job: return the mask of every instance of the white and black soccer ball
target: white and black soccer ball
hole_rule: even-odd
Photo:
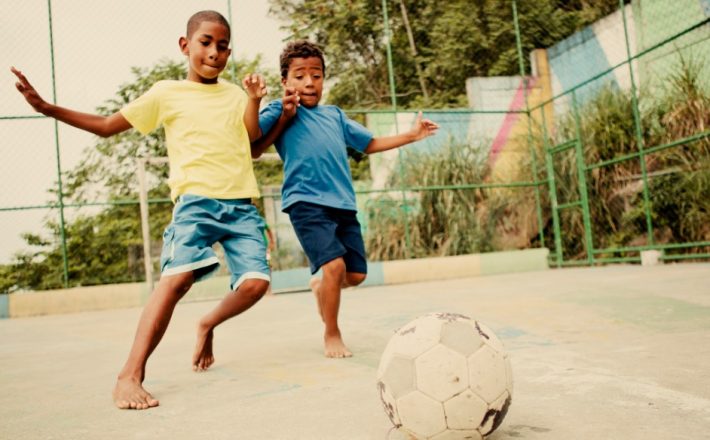
[[[382,354],[377,374],[377,386],[386,413],[395,427],[418,439],[481,439],[495,430],[501,423],[511,405],[513,386],[511,364],[503,345],[490,328],[479,322],[461,314],[449,313],[431,313],[413,320],[395,332]]]

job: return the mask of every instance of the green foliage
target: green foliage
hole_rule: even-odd
[[[465,80],[471,76],[508,75],[519,73],[513,16],[511,2],[503,0],[451,0],[444,2],[432,0],[388,0],[388,15],[390,19],[392,55],[398,103],[404,107],[440,107],[465,105]],[[369,0],[270,0],[271,12],[285,24],[283,28],[295,37],[307,37],[323,45],[326,51],[328,76],[336,81],[329,89],[328,101],[345,108],[366,108],[389,107],[391,98],[388,78],[383,19],[382,2]],[[618,0],[603,0],[592,2],[581,0],[519,0],[518,9],[525,61],[531,49],[550,46],[588,24],[618,9]],[[413,55],[407,32],[412,34],[417,55]],[[429,100],[424,98],[420,80],[424,82],[429,95]],[[408,18],[409,30],[404,19],[403,7]],[[417,63],[422,73],[419,79]]]
[[[472,253],[490,250],[496,221],[494,219],[500,206],[494,199],[491,192],[478,189],[449,189],[445,190],[426,190],[418,192],[407,191],[405,204],[400,193],[392,193],[372,199],[367,204],[367,229],[365,239],[369,258],[376,260],[402,259],[408,257],[444,256]],[[485,150],[468,144],[452,144],[439,151],[431,153],[408,153],[403,163],[402,172],[391,179],[389,187],[453,186],[481,182],[488,172]],[[408,250],[405,228],[408,224],[410,231],[410,246]]]
[[[710,138],[706,137],[647,155],[644,163],[648,177],[649,213],[656,243],[686,243],[710,240],[710,151]],[[647,245],[648,236],[641,164],[637,158],[594,169],[586,173],[592,233],[596,249]],[[710,93],[701,86],[706,64],[699,61],[685,61],[681,56],[681,62],[666,82],[666,92],[654,96],[644,89],[639,92],[640,135],[646,149],[707,132],[710,122]],[[594,97],[580,107],[580,129],[584,163],[590,165],[636,153],[640,148],[635,126],[632,94],[607,85]],[[563,203],[579,200],[579,177],[574,151],[555,155],[554,163],[558,202]],[[580,209],[562,211],[561,217],[562,247],[566,258],[587,258],[583,239],[584,227]],[[575,116],[570,115],[561,121],[549,143],[554,145],[576,137]],[[553,237],[552,223],[548,214],[544,233],[548,237]],[[538,132],[536,139],[539,156],[544,140],[542,134]],[[543,206],[550,206],[544,192]],[[624,255],[609,253],[605,257]]]
[[[660,229],[668,240],[674,242],[694,242],[710,240],[710,156],[710,137],[707,136],[692,143],[685,143],[677,147],[664,150],[653,156],[649,164],[650,171],[658,174],[649,183],[652,202],[654,225]],[[657,104],[658,130],[653,142],[660,144],[664,144],[708,131],[710,127],[710,91],[703,84],[708,67],[705,60],[687,60],[681,57],[679,65],[667,82],[666,92]]]

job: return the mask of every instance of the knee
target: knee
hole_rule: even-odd
[[[243,295],[249,298],[253,301],[257,301],[263,297],[268,290],[269,286],[269,281],[258,279],[248,279],[243,282],[237,289],[241,295]]]
[[[348,286],[356,286],[361,284],[366,278],[366,274],[363,273],[349,272],[346,275],[346,282]]]
[[[346,271],[344,260],[341,258],[337,258],[325,264],[320,268],[323,272],[323,277],[337,280],[337,281],[341,282],[345,279]]]
[[[194,283],[194,277],[191,271],[160,278],[160,284],[164,285],[167,291],[173,294],[178,300],[184,296]]]

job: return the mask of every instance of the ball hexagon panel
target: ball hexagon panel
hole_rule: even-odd
[[[430,437],[443,431],[446,427],[444,411],[442,404],[430,397],[419,391],[414,391],[398,399],[396,403],[403,428],[417,438],[426,437]]]
[[[416,385],[417,389],[442,402],[461,392],[469,386],[469,376],[466,358],[457,352],[442,345],[438,345],[416,358],[415,363]]]
[[[440,343],[458,352],[467,357],[477,351],[483,343],[482,339],[479,333],[473,331],[470,322],[458,321],[447,322],[442,325],[441,335],[441,339]]]
[[[466,390],[443,403],[447,421],[448,428],[456,430],[467,430],[474,431],[478,429],[489,408],[487,403],[469,389]]]
[[[468,367],[470,388],[486,402],[492,402],[500,396],[506,389],[507,384],[505,359],[501,353],[494,350],[485,344],[482,348],[468,358]]]
[[[415,375],[414,360],[402,357],[398,355],[393,355],[385,365],[380,380],[386,384],[393,397],[398,398],[415,389]]]
[[[397,331],[388,344],[385,350],[385,355],[389,350],[394,354],[398,354],[404,357],[414,358],[438,344],[440,339],[442,320],[427,318],[428,314],[411,322]]]

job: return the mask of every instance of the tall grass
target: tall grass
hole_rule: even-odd
[[[710,240],[710,139],[706,137],[700,141],[690,142],[645,156],[652,235],[655,243],[683,243]],[[646,245],[649,241],[643,193],[644,182],[642,178],[641,161],[635,158],[607,166],[594,168],[586,173],[592,234],[596,249]],[[638,101],[641,138],[646,149],[705,132],[710,128],[710,94],[702,85],[703,75],[708,75],[704,63],[687,61],[682,59],[675,72],[666,79],[664,92],[652,95],[648,89],[640,88]],[[640,147],[636,132],[632,94],[609,85],[580,107],[580,131],[585,165],[590,165],[639,151]],[[580,200],[579,179],[574,151],[555,157],[554,165],[558,199],[562,201]],[[584,227],[580,210],[562,213],[560,218],[564,256],[571,258],[585,258]],[[549,143],[554,144],[576,137],[577,128],[572,114],[562,117]],[[546,215],[545,236],[554,236],[548,209]],[[541,134],[535,139],[539,152],[543,141]],[[611,253],[604,256],[620,256],[625,254]]]
[[[505,202],[496,196],[496,190],[476,188],[454,188],[447,189],[408,191],[404,194],[395,193],[374,197],[367,203],[367,232],[365,238],[370,260],[386,260],[416,257],[458,255],[494,250],[497,223],[504,217]],[[409,188],[439,186],[457,186],[483,182],[489,173],[486,149],[467,144],[452,143],[436,152],[407,154],[402,164],[402,169],[390,181],[390,186]],[[409,227],[409,244],[405,229]]]

